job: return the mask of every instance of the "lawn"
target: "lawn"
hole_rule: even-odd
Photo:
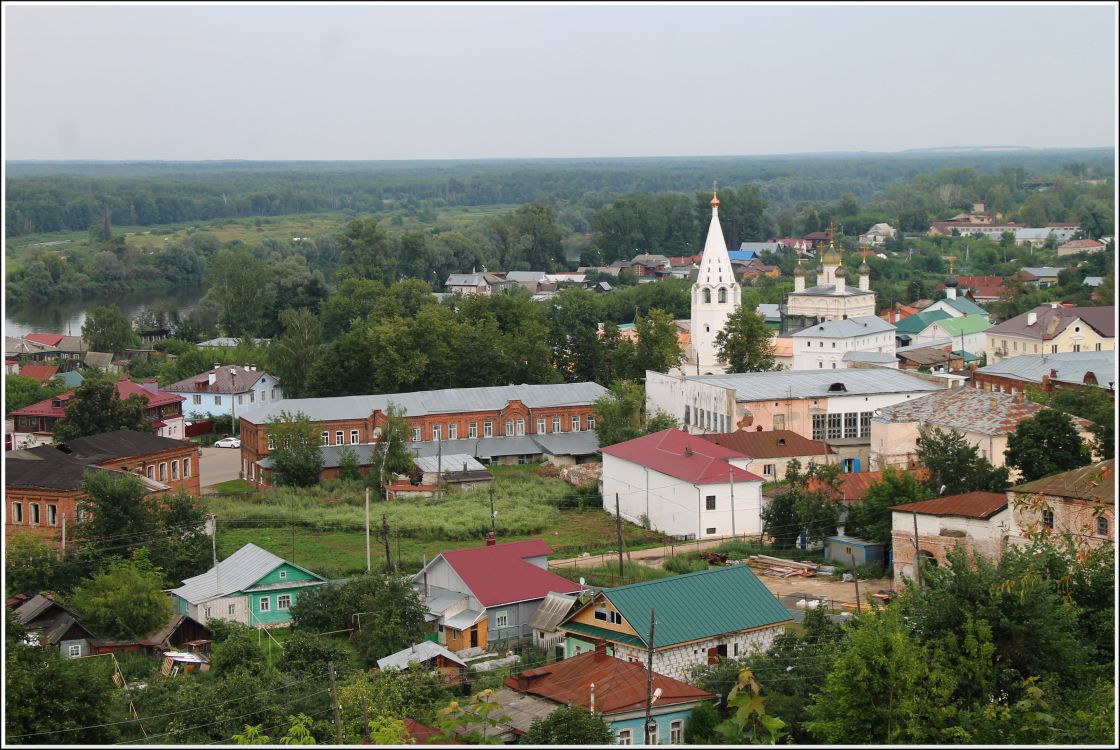
[[[332,483],[304,490],[277,488],[246,497],[204,496],[206,510],[218,516],[218,551],[223,558],[250,542],[325,576],[336,577],[362,572],[366,566],[364,491],[359,487]],[[605,551],[615,548],[616,528],[615,518],[601,509],[597,499],[586,499],[584,509],[557,506],[575,504],[573,489],[561,480],[537,475],[537,466],[495,467],[494,503],[498,541],[544,538],[558,557]],[[389,556],[403,571],[414,572],[441,551],[481,544],[491,527],[489,492],[479,490],[463,493],[451,492],[440,503],[427,499],[370,502],[370,554],[372,566],[384,567],[386,559],[384,526],[388,526]],[[666,543],[665,536],[625,522],[621,525],[627,549],[637,549]]]

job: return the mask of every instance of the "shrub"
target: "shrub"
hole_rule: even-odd
[[[698,553],[689,553],[670,557],[665,560],[663,566],[666,571],[677,575],[707,570],[709,566],[707,562],[699,557]]]

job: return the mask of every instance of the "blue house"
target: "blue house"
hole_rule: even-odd
[[[562,706],[573,705],[594,711],[607,723],[615,737],[616,745],[684,744],[684,731],[694,708],[701,703],[719,700],[717,695],[656,672],[652,676],[653,703],[651,711],[652,727],[648,737],[644,731],[648,673],[644,663],[626,661],[607,654],[604,642],[600,642],[595,650],[557,662],[525,671],[507,678],[498,699],[511,718],[514,729],[525,730],[518,725],[518,715],[526,722],[532,716],[538,717]]]

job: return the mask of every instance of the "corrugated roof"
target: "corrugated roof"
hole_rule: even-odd
[[[934,347],[908,347],[897,350],[897,357],[922,365],[928,365],[944,363],[949,361],[955,357],[951,352]]]
[[[980,492],[971,492],[932,499],[891,507],[892,511],[938,516],[951,516],[984,519],[989,518],[1007,507],[1008,501],[1006,493]]]
[[[555,630],[559,623],[565,619],[577,602],[575,595],[567,595],[550,592],[538,606],[527,622],[528,627],[537,630],[548,632]]]
[[[526,561],[525,558],[547,556],[552,551],[543,540],[536,539],[441,552],[443,558],[454,570],[475,597],[485,607],[543,598],[550,592],[573,593],[580,591],[579,585]]]
[[[898,361],[897,357],[893,354],[881,352],[848,351],[843,356],[841,361],[847,361],[864,362],[876,364],[892,364]]]
[[[818,285],[808,288],[801,292],[789,292],[788,296],[821,296],[825,295],[846,296],[875,295],[873,291],[860,289],[859,287],[852,286],[846,285]]]
[[[245,393],[251,390],[267,373],[260,370],[250,370],[244,367],[232,365],[223,365],[179,381],[163,388],[164,391],[182,393],[215,393],[220,394]],[[212,372],[215,376],[215,381],[213,385],[209,385],[209,376]],[[278,382],[278,378],[270,375],[274,381]],[[236,372],[231,374],[231,369]]]
[[[827,372],[811,371],[787,371],[714,375],[688,376],[687,380],[711,384],[736,390],[736,400],[740,402],[789,399],[822,398],[837,396],[927,392],[941,390],[941,387],[900,371],[876,368],[872,369],[847,369]],[[843,384],[843,390],[829,390],[836,383]]]
[[[767,458],[813,456],[827,455],[833,452],[826,443],[808,439],[795,432],[788,430],[772,430],[770,431],[739,431],[730,433],[710,434],[701,435],[704,439],[752,458]]]
[[[761,477],[729,464],[727,459],[747,457],[742,454],[697,436],[687,434],[676,428],[671,428],[604,448],[604,453],[679,479],[693,484],[722,484],[731,481],[730,476],[737,482],[762,481]]]
[[[946,299],[942,301],[965,315],[978,315],[985,316],[989,314],[988,311],[965,297],[959,297],[952,299]]]
[[[219,589],[214,567],[202,574],[186,579],[181,587],[172,590],[172,593],[191,603],[196,604],[241,591],[249,587],[286,561],[279,557],[249,542],[236,552],[219,563],[219,568],[221,588]],[[306,571],[325,581],[322,577],[310,572]]]
[[[469,439],[437,442],[433,441],[410,442],[406,445],[413,456],[436,456],[440,450],[456,452],[490,460],[498,457],[543,454],[558,456],[582,456],[593,455],[600,450],[596,431],[579,431],[581,432]]]
[[[846,319],[827,321],[810,326],[792,335],[793,338],[849,338],[857,336],[879,333],[891,332],[895,331],[895,326],[875,316],[863,316]]]
[[[424,472],[433,472],[442,471],[446,472],[459,471],[486,471],[485,467],[469,454],[444,452],[441,456],[419,456],[414,459],[414,464]]]
[[[151,433],[145,433],[129,430],[118,430],[99,434],[74,439],[58,446],[58,450],[85,464],[99,464],[112,459],[122,457],[139,456],[174,449],[194,449],[195,445],[191,442],[161,436]]]
[[[40,383],[48,381],[58,373],[59,367],[55,365],[28,364],[21,367],[18,375],[31,378]]]
[[[746,564],[724,567],[603,590],[603,594],[645,641],[651,609],[656,609],[655,649],[666,648],[673,645],[738,631],[782,624],[792,619],[789,613]]]
[[[1085,307],[1054,307],[1049,304],[1045,304],[1001,323],[987,330],[988,334],[1004,334],[1044,340],[1053,339],[1064,331],[1077,320],[1081,320],[1102,336],[1112,338],[1115,332],[1115,306]],[[1032,313],[1037,317],[1034,325],[1028,325],[1029,318]]]
[[[913,335],[919,333],[933,323],[939,321],[949,319],[953,316],[943,310],[934,310],[915,313],[907,316],[898,322],[895,327],[898,333]]]
[[[607,389],[597,383],[586,382],[569,384],[517,385],[473,388],[461,388],[405,393],[298,399],[283,399],[260,408],[241,413],[241,417],[253,424],[264,424],[284,411],[292,413],[303,412],[313,421],[343,420],[367,417],[376,410],[385,411],[391,403],[400,407],[408,417],[476,411],[496,411],[502,409],[511,401],[519,400],[530,408],[578,405],[588,405],[607,393]]]
[[[184,402],[184,398],[178,395],[164,392],[151,393],[142,386],[123,377],[115,383],[115,389],[119,398],[123,400],[133,395],[140,395],[145,398],[148,408],[152,408],[163,405]],[[66,402],[75,395],[73,390],[12,412],[11,416],[46,416],[60,418],[64,416]],[[55,401],[61,402],[59,406],[53,405]]]
[[[1010,395],[967,387],[959,387],[914,399],[877,410],[873,414],[873,420],[886,423],[914,423],[988,435],[1002,435],[1012,433],[1021,421],[1034,417],[1046,407],[1029,400]],[[1077,429],[1085,430],[1092,426],[1092,422],[1076,417],[1071,417]]]
[[[1053,369],[1057,371],[1057,380],[1064,382],[1083,382],[1087,373],[1092,373],[1100,385],[1117,381],[1114,350],[1095,352],[1076,352],[1039,355],[1022,355],[1005,359],[995,364],[985,366],[977,369],[977,373],[1014,378],[1037,383],[1041,383],[1043,375],[1048,377]]]
[[[953,337],[977,333],[984,331],[992,327],[992,325],[989,321],[982,317],[970,315],[959,317],[953,317],[946,319],[937,321],[937,326],[943,329],[948,334]]]
[[[1115,498],[1115,486],[1114,459],[1106,460],[1013,487],[1011,491],[1020,494],[1038,494],[1092,501],[1099,501],[1112,505]]]
[[[382,669],[407,669],[411,662],[423,663],[435,658],[441,656],[465,668],[467,664],[450,651],[441,645],[428,640],[424,640],[419,643],[385,657],[377,660],[377,668]]]
[[[562,705],[577,705],[586,708],[590,707],[591,685],[595,685],[595,707],[597,712],[608,714],[644,709],[647,698],[649,674],[643,664],[628,662],[606,654],[592,651],[508,677],[504,684],[510,689],[543,697]],[[660,692],[656,706],[663,706],[712,700],[716,696],[712,693],[655,672],[652,676],[652,689]]]

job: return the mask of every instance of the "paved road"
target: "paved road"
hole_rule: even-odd
[[[241,453],[240,449],[220,448],[201,448],[200,484],[205,495],[207,487],[238,478],[240,467]]]

